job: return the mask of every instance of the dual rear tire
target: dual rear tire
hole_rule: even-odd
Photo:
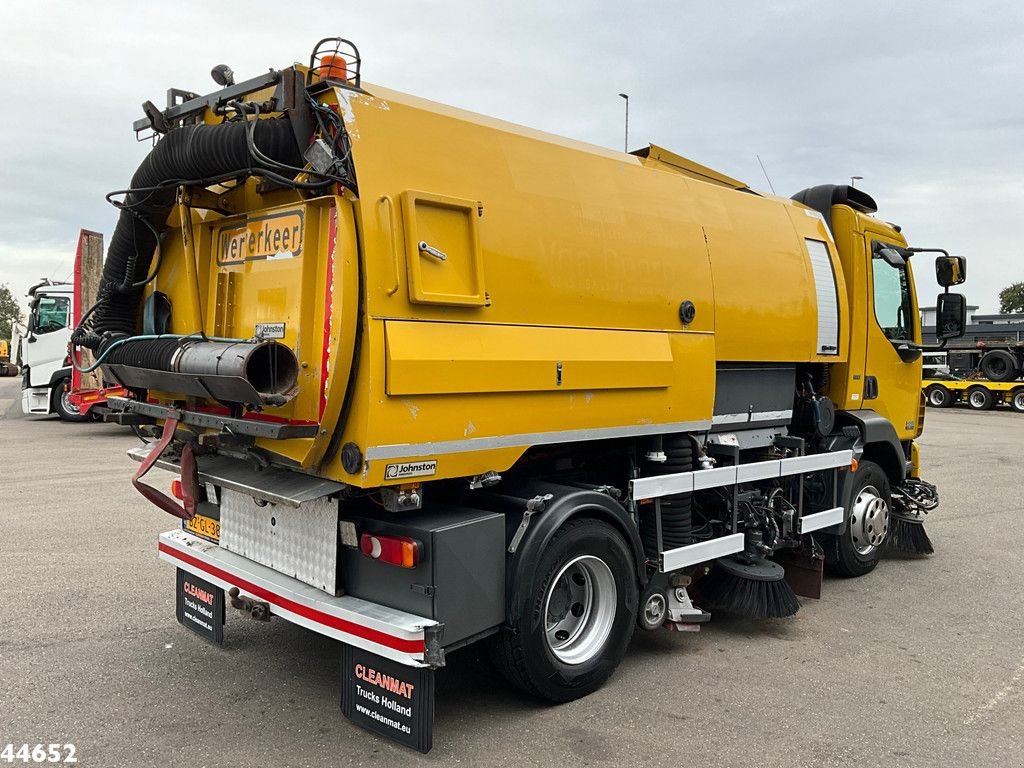
[[[1017,378],[1020,372],[1017,360],[1014,355],[1005,350],[993,350],[984,355],[980,362],[980,369],[983,375],[991,381],[1000,382],[1010,382]]]
[[[973,387],[968,390],[965,398],[969,407],[975,410],[987,411],[993,408],[995,404],[995,397],[992,392],[983,387]]]
[[[947,387],[937,384],[929,387],[926,392],[926,399],[929,406],[937,408],[942,408],[951,407],[953,400],[953,394]]]
[[[1019,413],[1024,413],[1024,387],[1020,387],[1012,391],[1010,397],[1010,404],[1013,410]]]

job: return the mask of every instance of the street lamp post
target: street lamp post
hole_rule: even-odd
[[[629,94],[621,93],[618,95],[625,100],[625,124],[624,147],[624,151],[628,153],[628,137],[629,115]]]

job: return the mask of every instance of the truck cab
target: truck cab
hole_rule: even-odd
[[[963,332],[962,311],[948,302],[963,299],[957,294],[949,294],[948,286],[963,283],[965,261],[940,249],[910,248],[899,227],[874,217],[877,207],[872,197],[855,188],[843,185],[817,187],[799,193],[793,198],[820,212],[833,234],[851,304],[848,316],[851,325],[849,358],[832,366],[827,389],[837,409],[837,422],[857,426],[868,444],[867,457],[883,468],[894,484],[906,477],[918,477],[917,452],[913,441],[920,436],[924,422],[924,401],[920,391],[923,363],[922,331],[914,281],[913,255],[924,251],[945,254],[936,262],[937,278],[947,291],[938,301],[946,306],[951,338]]]

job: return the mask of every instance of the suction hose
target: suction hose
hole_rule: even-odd
[[[145,339],[124,341],[116,345],[110,345],[104,363],[122,384],[129,387],[152,388],[201,397],[209,396],[228,402],[241,402],[251,404],[281,405],[295,394],[299,362],[288,347],[273,341],[250,342],[218,342],[193,339]]]
[[[187,182],[246,174],[254,168],[247,142],[248,122],[240,120],[216,125],[202,124],[177,127],[165,135],[142,162],[133,177],[108,249],[97,297],[97,305],[90,320],[91,334],[78,333],[74,342],[95,350],[99,348],[104,336],[135,335],[144,281],[150,270],[159,232],[163,230],[176,199],[177,189],[176,181]],[[301,154],[289,118],[258,120],[254,128],[254,141],[261,153],[276,162],[292,166],[302,166]]]

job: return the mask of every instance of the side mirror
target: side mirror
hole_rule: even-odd
[[[939,285],[943,287],[949,287],[962,284],[966,281],[966,274],[967,262],[965,257],[961,256],[941,256],[936,258],[935,265],[936,280]]]
[[[966,327],[967,309],[965,296],[960,293],[946,293],[938,294],[936,306],[936,338],[941,341],[960,337],[964,335]]]

